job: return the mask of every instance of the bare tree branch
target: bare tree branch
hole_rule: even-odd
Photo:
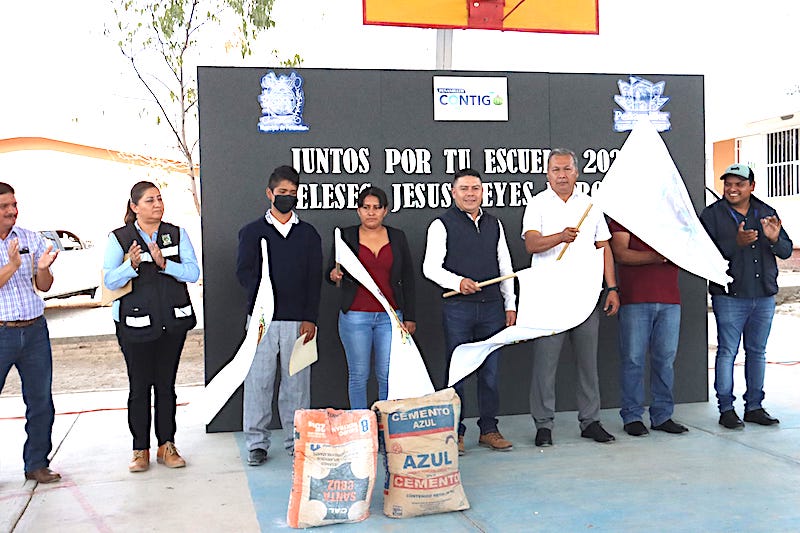
[[[274,0],[110,0],[116,19],[114,25],[106,25],[105,34],[112,37],[159,110],[159,120],[163,119],[172,132],[177,143],[176,147],[187,163],[191,190],[198,213],[200,209],[194,160],[199,141],[196,124],[197,98],[196,81],[187,68],[188,60],[198,53],[201,30],[215,24],[235,22],[239,30],[239,46],[244,57],[252,52],[252,42],[261,33],[274,25],[271,15]],[[281,62],[285,66],[298,66],[302,61],[296,53],[293,59]]]

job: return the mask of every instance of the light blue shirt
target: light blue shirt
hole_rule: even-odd
[[[138,272],[131,267],[130,259],[123,260],[125,253],[113,232],[109,236],[104,258],[103,270],[104,274],[104,282],[107,288],[114,290],[123,287],[129,280],[138,277]],[[180,238],[179,251],[180,263],[166,259],[165,268],[159,272],[171,276],[178,281],[185,283],[196,282],[199,277],[199,267],[194,250],[188,235],[184,229],[180,227]],[[154,242],[157,236],[157,231],[148,236],[140,227],[137,220],[134,225],[143,239],[146,243]],[[112,305],[112,317],[115,321],[119,321],[119,300],[115,300]],[[142,250],[143,255],[148,250]]]

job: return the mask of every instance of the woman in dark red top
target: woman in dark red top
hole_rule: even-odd
[[[341,229],[342,239],[358,257],[383,294],[395,310],[409,333],[413,334],[416,328],[415,316],[414,271],[406,237],[402,231],[382,224],[388,210],[388,201],[385,191],[376,187],[368,187],[361,192],[358,198],[358,215],[361,221],[360,225]],[[375,371],[378,384],[378,400],[387,399],[392,325],[390,317],[375,297],[348,274],[335,268],[335,254],[331,253],[329,280],[341,283],[341,299],[338,326],[341,341],[344,347],[349,371],[348,391],[351,410],[368,408],[367,397],[367,384],[370,374],[372,353],[375,353]]]

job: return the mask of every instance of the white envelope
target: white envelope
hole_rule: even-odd
[[[316,334],[312,340],[304,344],[305,334],[303,334],[295,342],[289,363],[289,375],[291,376],[302,370],[318,360],[317,347],[317,338]]]

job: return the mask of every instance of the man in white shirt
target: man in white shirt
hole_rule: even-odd
[[[575,252],[588,248],[604,248],[604,279],[608,287],[603,308],[608,316],[615,315],[619,308],[613,257],[609,244],[610,234],[602,212],[595,208],[589,210],[579,230],[577,226],[583,214],[591,204],[590,197],[575,190],[578,174],[577,159],[573,151],[555,148],[549,155],[547,177],[549,187],[535,196],[528,204],[523,217],[522,234],[528,253],[532,253],[532,266],[555,261],[567,245]],[[555,410],[555,381],[560,353],[565,339],[569,338],[576,356],[578,417],[582,436],[600,442],[612,442],[616,438],[607,432],[599,422],[600,398],[597,363],[599,308],[595,308],[591,315],[580,325],[559,334],[532,340],[534,355],[530,396],[531,413],[537,430],[535,441],[536,446],[552,446],[552,432]]]
[[[477,171],[467,168],[455,173],[452,189],[453,206],[432,222],[428,229],[423,274],[446,290],[455,290],[461,294],[444,300],[442,308],[444,334],[449,363],[454,349],[461,344],[485,339],[517,321],[513,279],[480,288],[478,282],[514,273],[502,224],[497,218],[481,210],[483,188],[480,175]],[[502,437],[498,429],[499,393],[497,375],[499,353],[495,350],[477,370],[480,438],[479,445],[502,451],[510,450],[513,444]],[[464,436],[466,428],[463,423],[465,402],[464,391],[465,378],[453,386],[461,399],[462,406],[458,444],[459,454],[464,454]]]

